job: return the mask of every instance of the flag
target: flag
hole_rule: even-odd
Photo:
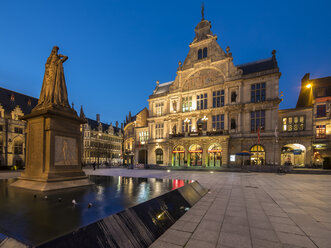
[[[260,126],[259,126],[257,131],[258,139],[258,144],[260,144]]]

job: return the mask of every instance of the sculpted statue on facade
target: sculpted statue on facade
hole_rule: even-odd
[[[60,47],[54,46],[49,57],[48,58],[45,65],[45,71],[42,88],[39,99],[38,104],[35,109],[39,109],[54,106],[60,106],[70,108],[68,101],[68,97],[63,68],[63,64],[68,58],[68,57],[57,53]]]

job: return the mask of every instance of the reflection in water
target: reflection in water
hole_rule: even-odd
[[[0,232],[22,241],[27,244],[36,245],[53,238],[64,234],[118,212],[161,195],[167,192],[182,186],[189,181],[182,180],[135,178],[118,177],[90,176],[90,180],[96,184],[89,187],[83,187],[44,193],[40,192],[35,192],[7,186],[16,180],[14,179],[4,180],[0,180]],[[162,213],[150,213],[157,217],[161,214],[159,220],[155,219],[158,222],[162,221],[162,216],[167,215],[168,212],[166,204],[163,204]],[[76,205],[71,204],[74,198],[77,203]],[[92,207],[88,208],[89,203],[92,203]]]

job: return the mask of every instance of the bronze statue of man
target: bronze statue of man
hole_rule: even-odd
[[[39,100],[36,109],[52,107],[53,106],[59,106],[66,107],[70,108],[68,101],[68,97],[63,68],[63,64],[68,58],[68,57],[57,53],[60,47],[54,46],[51,52],[50,56],[49,56],[45,65],[45,71],[42,88]]]

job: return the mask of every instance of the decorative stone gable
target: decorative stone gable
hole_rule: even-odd
[[[206,87],[218,84],[224,83],[224,78],[222,74],[218,71],[214,69],[203,69],[196,72],[195,72],[187,78],[183,84],[182,91],[188,91]]]

